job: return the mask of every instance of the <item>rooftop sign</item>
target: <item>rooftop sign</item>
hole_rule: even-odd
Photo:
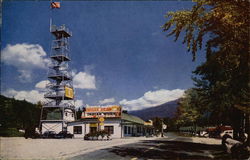
[[[82,118],[96,118],[105,117],[103,118],[108,117],[121,117],[121,110],[122,110],[121,106],[113,105],[115,106],[99,107],[86,107],[86,111],[82,113]]]

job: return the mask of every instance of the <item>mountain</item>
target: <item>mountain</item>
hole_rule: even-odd
[[[141,119],[146,120],[150,119],[154,117],[162,117],[160,118],[167,117],[173,117],[175,113],[176,109],[178,105],[177,102],[178,104],[179,99],[176,100],[172,101],[156,106],[152,107],[150,107],[145,109],[133,111],[129,111],[129,114],[140,117]]]

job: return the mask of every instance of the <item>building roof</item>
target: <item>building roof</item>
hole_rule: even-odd
[[[129,121],[135,123],[136,123],[144,125],[144,123],[145,121],[138,117],[124,113],[121,114],[121,119],[124,120]]]
[[[121,120],[119,119],[127,121],[130,123],[134,123],[144,125],[145,121],[140,118],[129,114],[123,113],[122,112],[121,117],[105,117],[105,120]],[[98,118],[85,118],[83,119],[78,120],[71,122],[69,122],[69,124],[80,123],[78,122],[83,123],[96,123],[98,122]],[[105,121],[104,122],[105,124]]]

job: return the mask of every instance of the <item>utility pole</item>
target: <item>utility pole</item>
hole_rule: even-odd
[[[163,125],[163,119],[161,119],[161,137],[165,137],[163,135],[163,127],[164,123]]]

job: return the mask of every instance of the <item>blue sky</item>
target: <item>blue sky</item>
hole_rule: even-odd
[[[71,61],[70,65],[74,75],[74,82],[76,94],[76,106],[89,105],[97,105],[120,104],[125,108],[131,110],[140,109],[161,104],[179,97],[183,94],[183,91],[193,86],[191,78],[192,72],[204,59],[202,51],[197,54],[201,54],[195,62],[192,62],[192,55],[186,51],[186,46],[181,43],[181,41],[174,42],[172,37],[167,37],[160,27],[166,20],[163,16],[169,11],[174,11],[192,8],[192,2],[182,1],[167,1],[157,2],[147,1],[143,2],[137,1],[116,1],[72,2],[66,1],[61,3],[61,8],[51,11],[49,2],[9,2],[4,1],[3,5],[1,75],[1,93],[7,96],[19,99],[25,99],[34,103],[38,100],[43,98],[43,88],[47,75],[47,65],[49,60],[50,50],[50,45],[53,38],[49,32],[49,18],[53,17],[53,23],[57,25],[65,24],[73,33],[70,43],[71,51]]]

